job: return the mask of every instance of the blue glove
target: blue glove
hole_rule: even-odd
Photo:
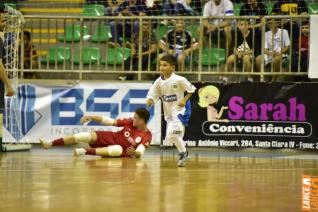
[[[189,99],[186,103],[185,107],[185,111],[183,115],[181,114],[178,115],[179,120],[187,127],[188,125],[189,120],[191,116],[191,102]]]

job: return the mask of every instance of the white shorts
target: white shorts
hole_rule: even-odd
[[[264,60],[265,66],[266,66],[271,63],[273,62],[273,57],[266,55],[265,54]],[[282,54],[282,63],[286,60],[288,59],[288,55],[284,54],[283,56]]]
[[[182,140],[184,135],[185,130],[184,126],[181,121],[177,120],[173,121],[167,121],[166,136],[165,141],[171,143],[171,137],[176,136],[180,137]]]

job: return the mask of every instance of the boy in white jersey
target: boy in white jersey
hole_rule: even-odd
[[[176,65],[176,61],[174,55],[166,54],[160,60],[160,65],[159,67],[162,74],[155,82],[150,89],[147,96],[147,107],[151,106],[160,99],[163,103],[165,119],[167,123],[166,137],[166,141],[173,143],[177,148],[179,152],[180,157],[178,162],[178,166],[184,166],[186,161],[189,157],[188,151],[186,150],[185,145],[183,140],[184,130],[184,125],[186,125],[189,120],[191,111],[191,104],[189,100],[192,94],[195,92],[196,88],[185,78],[174,73]],[[185,96],[185,92],[187,93]]]

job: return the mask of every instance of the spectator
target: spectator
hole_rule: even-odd
[[[178,63],[178,67],[180,71],[184,71],[184,64],[186,60],[188,60],[191,53],[199,49],[199,46],[197,40],[193,37],[192,37],[191,33],[186,30],[184,20],[177,20],[175,24],[175,29],[168,31],[166,35],[161,39],[159,43],[159,47],[165,52],[176,56]]]
[[[308,14],[308,10],[306,2],[303,0],[277,0],[277,3],[274,4],[272,14],[275,15],[293,15],[291,16],[300,15],[306,15]],[[281,24],[281,28],[286,29],[292,38],[291,46],[292,50],[292,58],[295,58],[296,54],[298,50],[298,44],[300,31],[299,26],[296,21],[291,21],[289,20],[291,19],[282,19]],[[292,27],[290,23],[290,22],[292,23]]]
[[[125,1],[121,0],[108,0],[106,1],[106,0],[104,1],[105,13],[104,12],[105,16],[113,16],[117,7],[118,7]]]
[[[37,69],[38,67],[38,56],[36,51],[33,45],[31,45],[31,33],[28,31],[24,31],[23,34],[24,52],[24,68],[27,69],[31,69],[32,66],[32,69]]]
[[[167,16],[174,15],[174,7],[175,9],[176,0],[164,0],[163,3],[163,16]]]
[[[267,14],[267,10],[263,3],[256,0],[248,0],[248,2],[243,4],[240,9],[240,16],[260,16],[260,17],[268,15]],[[255,19],[251,19],[250,22],[251,25],[255,25],[252,27],[260,27],[262,22],[258,21],[256,23]]]
[[[301,36],[299,40],[300,40],[300,49],[297,53],[296,56],[293,61],[292,70],[294,71],[298,71],[298,62],[300,56],[300,71],[304,72],[308,70],[308,61],[309,43],[309,35],[310,29],[309,31],[310,26],[309,25],[309,21],[305,21],[302,23],[301,30]]]
[[[147,15],[150,15],[155,16],[159,15],[159,12],[162,11],[162,5],[161,0],[144,0],[145,2],[146,8],[147,6],[148,11]]]
[[[129,37],[130,39],[132,34],[139,31],[139,22],[135,20],[132,24],[127,18],[126,20],[116,21],[112,21],[110,24],[110,28],[112,36],[112,41],[111,45],[117,45],[117,43],[121,45],[122,44],[123,36]],[[143,0],[126,0],[115,9],[115,15],[118,16],[145,16],[149,12],[146,6],[142,1]]]
[[[257,43],[254,36],[253,38],[253,33],[250,27],[249,21],[245,19],[241,19],[238,23],[238,27],[239,31],[237,33],[237,43],[234,48],[234,53],[228,57],[226,67],[226,71],[232,71],[233,66],[236,61],[237,63],[238,64],[243,64],[244,70],[244,72],[251,72],[252,66],[252,60],[254,56],[258,51],[256,43]],[[247,81],[253,81],[253,77],[249,77]],[[223,77],[223,81],[227,81],[227,77]]]
[[[151,64],[151,63],[156,57],[157,45],[157,41],[154,33],[153,32],[152,25],[150,22],[144,21],[141,29],[142,31],[142,42],[141,40],[142,46],[142,50],[141,54],[142,60],[142,65],[141,69],[143,70],[147,70],[148,68],[148,64],[152,65]],[[139,60],[139,56],[138,52],[139,48],[139,35],[138,33],[134,33],[131,45],[131,56],[125,60],[124,64],[125,70],[139,70],[138,66]],[[121,81],[122,80],[126,80],[126,76],[120,76]],[[127,78],[130,79],[132,78]]]
[[[191,5],[191,0],[176,0],[176,3],[174,8],[175,12],[175,15],[186,15],[184,16],[198,15],[198,13],[194,10],[192,8],[190,5]]]
[[[279,72],[281,63],[288,58],[287,54],[289,50],[290,45],[290,41],[289,36],[287,30],[279,28],[278,25],[277,20],[273,19],[272,19],[270,20],[269,21],[269,26],[270,30],[265,33],[265,43],[264,58],[265,66],[271,63],[273,64],[273,71],[275,72]],[[262,59],[263,55],[259,55],[256,59],[256,67],[259,72],[261,69]],[[272,81],[276,81],[276,76],[273,76]]]
[[[210,21],[209,19],[204,19],[203,22],[204,30],[204,34],[210,37],[217,37],[218,35],[218,31],[219,29],[223,33],[225,37],[226,43],[225,45],[227,50],[227,55],[229,52],[231,41],[231,25],[232,21],[230,20],[225,19],[221,19],[226,16],[232,16],[234,15],[232,2],[229,0],[210,0],[205,4],[204,9],[203,16],[206,17],[213,16],[217,16],[221,17],[218,19],[214,19]]]

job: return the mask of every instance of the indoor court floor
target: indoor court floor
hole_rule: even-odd
[[[281,152],[276,150],[264,152],[228,151],[221,149],[206,151],[208,150],[190,149],[191,157],[185,168],[176,168],[178,156],[175,150],[153,148],[147,151],[142,159],[124,158],[101,158],[93,156],[87,156],[76,158],[72,157],[72,148],[58,148],[45,150],[35,147],[29,152],[22,152],[0,153],[0,211],[59,211],[118,211],[159,212],[163,211],[174,212],[182,211],[227,212],[252,212],[265,211],[286,212],[301,211],[302,175],[318,176],[318,155],[314,152]]]

